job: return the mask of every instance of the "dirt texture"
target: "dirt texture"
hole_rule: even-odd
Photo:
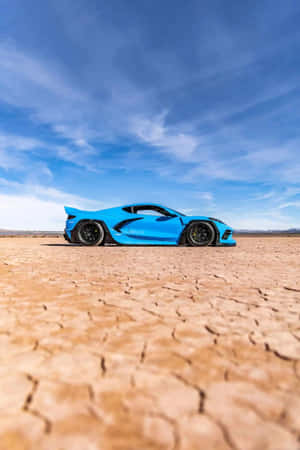
[[[238,238],[237,248],[117,247],[112,246],[91,248],[65,244],[62,238],[5,238],[0,241],[0,450],[146,450],[154,449],[177,450],[295,450],[300,448],[300,238]]]

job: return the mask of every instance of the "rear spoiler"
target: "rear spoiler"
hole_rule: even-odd
[[[78,213],[82,212],[81,210],[74,208],[66,206],[64,208],[67,215],[71,215],[75,216],[79,214]]]

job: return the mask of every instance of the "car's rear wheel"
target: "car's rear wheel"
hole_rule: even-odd
[[[211,224],[207,222],[203,222],[199,221],[200,222],[195,222],[190,224],[187,228],[186,233],[186,237],[189,244],[195,246],[205,246],[209,245],[214,241],[215,237],[215,232],[214,228]]]
[[[77,230],[77,237],[79,242],[84,245],[89,246],[93,246],[100,245],[104,243],[105,233],[103,228],[101,224],[97,222],[93,221],[84,221],[79,224]]]

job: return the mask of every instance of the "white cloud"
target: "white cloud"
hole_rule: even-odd
[[[209,192],[194,192],[193,195],[193,197],[209,202],[213,202],[214,201],[214,197],[213,193]]]
[[[45,145],[39,140],[34,138],[7,134],[0,130],[0,167],[7,169],[23,169],[26,165],[26,159],[28,159],[28,155],[21,154],[19,153],[29,152],[33,150],[45,147]]]
[[[66,161],[90,171],[97,171],[97,167],[91,163],[92,157],[95,153],[95,149],[85,140],[80,138],[75,134],[73,141],[73,145],[53,145],[34,138],[25,136],[8,134],[2,130],[0,133],[0,167],[7,169],[14,169],[24,171],[32,171],[32,167],[36,167],[41,171],[48,176],[52,176],[49,169],[45,164],[38,161],[38,153],[42,155],[46,150],[48,159],[52,157],[57,157],[62,160]],[[34,152],[35,158],[32,158],[32,152]]]
[[[300,194],[300,184],[298,187],[296,186],[287,187],[285,190],[284,194],[287,198],[295,196],[299,194]]]
[[[182,182],[189,183],[198,183],[199,179],[207,179],[205,178],[217,179],[227,181],[247,181],[251,179],[251,174],[248,168],[241,166],[242,165],[237,163],[233,156],[232,159],[229,163],[216,155],[215,156],[211,156],[202,162],[195,165],[190,169],[184,171],[180,178]]]
[[[222,219],[236,229],[261,230],[269,230],[274,229],[283,230],[295,227],[295,218],[290,217],[286,215],[281,214],[280,210],[274,208],[274,209],[263,211],[247,211],[241,210],[237,213],[234,212],[230,213],[226,212],[222,215]]]
[[[97,165],[92,163],[88,156],[87,152],[82,152],[72,149],[67,146],[55,146],[50,149],[58,158],[64,161],[69,162],[80,167],[82,167],[89,171],[98,171]]]
[[[1,228],[5,229],[22,230],[49,230],[62,231],[64,227],[64,223],[65,215],[61,204],[57,202],[44,200],[33,196],[0,194],[0,206]]]
[[[273,205],[277,205],[278,208],[282,208],[285,203],[286,203],[287,199],[292,199],[296,196],[300,194],[300,187],[294,186],[287,187],[283,188],[281,188],[281,190],[279,185],[278,187],[264,193],[263,192],[255,195],[253,195],[252,199],[254,200],[258,200],[258,201],[262,200],[266,201],[266,200],[270,201]]]
[[[290,207],[293,207],[300,208],[300,201],[292,201],[290,202],[289,202],[279,205],[279,208],[282,209]]]
[[[16,193],[24,194],[28,196],[38,196],[48,200],[58,201],[62,201],[66,203],[71,203],[75,206],[83,206],[93,208],[100,207],[103,203],[92,200],[62,191],[58,189],[54,188],[50,186],[45,186],[40,184],[28,183],[22,183],[5,179],[0,177],[0,185],[12,190]]]
[[[58,96],[70,99],[80,100],[84,100],[84,94],[70,87],[62,78],[59,74],[59,71],[49,70],[49,66],[47,70],[41,62],[27,54],[18,50],[12,43],[4,42],[0,42],[0,66],[2,74],[0,78],[1,82],[5,84],[12,94],[12,86],[16,79],[21,80],[25,83],[29,83],[36,86],[49,91]],[[14,92],[19,91],[22,95],[19,101],[28,96],[30,92],[23,92],[23,85],[19,86],[14,86]],[[8,74],[12,75],[9,80]],[[4,97],[6,94],[4,91]]]
[[[19,155],[12,154],[4,150],[0,149],[0,167],[6,170],[13,168],[18,169],[16,168],[21,168],[23,167],[23,163],[22,158],[21,159]]]
[[[273,198],[276,196],[276,192],[274,191],[270,191],[265,193],[255,195],[253,198],[255,200],[265,200]]]
[[[3,150],[16,150],[21,151],[30,150],[41,147],[43,147],[46,145],[44,143],[37,139],[29,137],[19,136],[14,135],[5,133],[0,131],[0,149]]]
[[[0,185],[7,191],[0,193],[0,228],[6,228],[20,230],[63,230],[65,218],[63,206],[67,205],[79,208],[85,210],[96,210],[111,206],[107,203],[92,200],[65,192],[52,187],[35,184],[25,184],[0,178]]]
[[[159,149],[170,156],[172,156],[181,161],[192,161],[199,143],[198,140],[195,136],[175,131],[168,130],[164,123],[165,113],[150,120],[146,118],[136,117],[131,120],[131,131],[137,138],[148,145],[150,145]]]
[[[44,123],[50,124],[55,132],[69,139],[75,147],[79,147],[80,151],[91,151],[92,147],[88,142],[90,136],[94,134],[88,126],[84,124],[83,117],[93,109],[93,99],[89,97],[87,91],[71,83],[62,67],[53,61],[38,59],[32,55],[18,48],[12,43],[0,41],[0,76],[1,98],[8,103],[21,108],[27,108],[32,119]],[[21,150],[22,142],[15,142]],[[24,145],[31,144],[28,138]],[[32,141],[32,148],[35,147],[35,141]]]
[[[281,179],[287,182],[292,184],[293,183],[298,184],[300,179],[300,168],[299,151],[294,153],[296,154],[290,159],[289,163],[282,167],[282,168],[279,175]]]

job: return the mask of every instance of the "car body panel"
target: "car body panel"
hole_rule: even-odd
[[[210,218],[206,216],[185,216],[178,212],[158,204],[141,203],[95,211],[84,211],[69,207],[64,207],[68,217],[66,222],[65,235],[66,239],[70,242],[76,242],[76,236],[74,231],[81,220],[93,220],[101,222],[114,243],[125,245],[179,245],[185,228],[192,222],[199,221],[206,221],[212,223],[216,231],[216,236],[215,245],[223,245],[232,246],[236,244],[232,236],[233,229],[227,225],[215,219]],[[145,205],[145,208],[152,207],[159,209],[159,214],[145,213],[134,212],[136,208],[141,208],[141,205]],[[222,238],[226,229],[229,234],[226,239]],[[161,215],[161,211],[165,211],[165,215]]]
[[[133,221],[128,225],[130,237],[140,241],[143,240],[159,242],[172,242],[173,244],[177,244],[178,237],[182,231],[182,224],[179,217],[166,217],[160,216],[151,215],[143,217],[141,215],[137,220]]]

